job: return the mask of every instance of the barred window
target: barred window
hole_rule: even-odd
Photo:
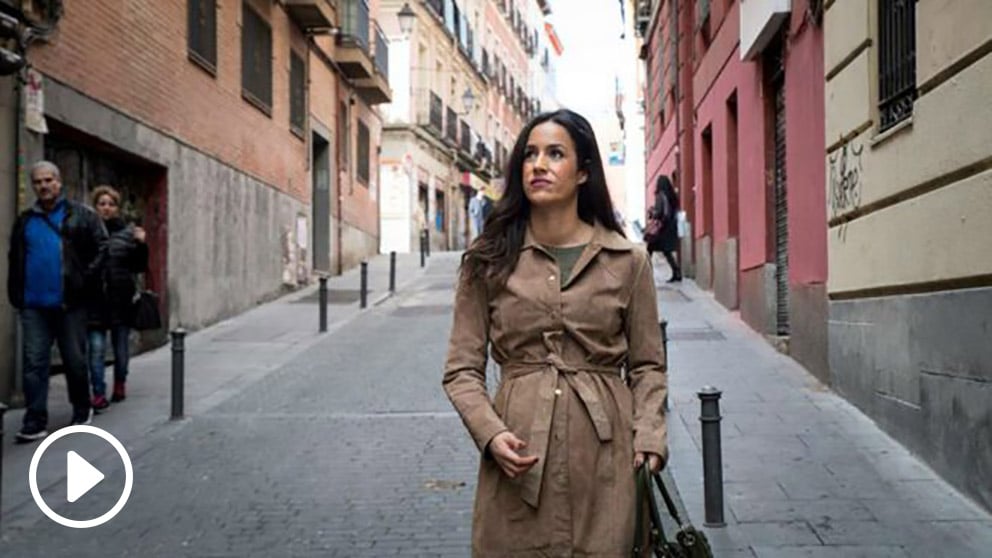
[[[884,131],[911,116],[917,93],[916,85],[915,0],[879,0],[879,29],[878,66],[880,131]]]
[[[360,183],[368,185],[370,177],[370,137],[369,130],[363,121],[359,119],[358,124],[358,134],[357,175]]]
[[[187,7],[188,14],[188,57],[212,74],[216,75],[217,52],[216,29],[216,0],[189,0]]]
[[[272,42],[271,29],[268,23],[245,2],[243,6],[242,31],[242,96],[267,114],[271,115],[272,101]]]
[[[302,135],[305,127],[305,114],[306,110],[305,95],[305,64],[302,57],[291,51],[290,56],[290,129],[298,134]]]

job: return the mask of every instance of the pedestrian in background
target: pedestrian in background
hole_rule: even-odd
[[[666,392],[666,374],[652,269],[646,252],[626,239],[616,221],[594,132],[586,119],[567,109],[537,116],[523,128],[510,157],[506,191],[481,235],[463,256],[443,382],[444,388],[482,454],[473,518],[473,556],[548,555],[629,556],[633,545],[635,512],[635,471],[646,459],[657,472],[667,458],[667,433],[663,404]],[[484,379],[489,350],[501,368],[499,391],[491,400]]]
[[[121,194],[111,186],[101,185],[93,190],[92,201],[109,234],[103,278],[104,289],[102,297],[93,299],[89,307],[89,375],[93,391],[92,407],[97,410],[107,409],[111,402],[122,402],[126,397],[126,380],[128,373],[130,324],[132,319],[134,298],[137,291],[137,274],[147,272],[149,254],[146,242],[146,232],[139,226],[126,223],[120,214]],[[109,329],[114,358],[114,385],[111,400],[106,398],[105,364],[106,340]]]
[[[70,401],[73,407],[72,425],[89,424],[92,416],[86,358],[87,301],[99,296],[107,233],[98,216],[90,209],[63,196],[60,171],[56,165],[46,160],[32,165],[30,177],[37,202],[16,218],[11,235],[9,253],[8,296],[12,305],[18,310],[23,334],[23,382],[26,407],[22,427],[15,437],[22,442],[37,440],[47,436],[48,414],[47,407],[52,345],[57,342],[65,371]]]
[[[657,233],[647,240],[648,251],[651,256],[656,252],[661,252],[672,270],[672,275],[668,282],[680,282],[682,278],[682,272],[677,260],[677,253],[679,241],[678,230],[678,214],[680,210],[680,201],[671,181],[666,175],[659,175],[656,183],[655,198],[655,203],[649,211],[649,219],[657,220],[660,224],[660,228]]]

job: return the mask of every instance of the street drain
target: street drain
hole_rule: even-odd
[[[457,481],[439,480],[431,479],[424,483],[424,488],[428,490],[441,491],[456,490],[467,485],[462,481]]]
[[[422,305],[414,305],[400,306],[391,312],[391,315],[395,317],[420,317],[430,315],[441,315],[453,313],[453,306],[449,304],[434,305],[428,304]]]
[[[711,329],[669,329],[667,333],[669,341],[721,341],[727,338],[719,331]]]

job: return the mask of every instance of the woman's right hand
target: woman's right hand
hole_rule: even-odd
[[[509,430],[496,435],[490,442],[488,450],[505,474],[510,478],[515,478],[526,473],[530,468],[538,462],[538,456],[522,456],[518,452],[526,448],[528,444],[518,438]]]

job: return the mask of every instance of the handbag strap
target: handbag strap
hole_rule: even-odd
[[[686,524],[682,520],[677,510],[673,500],[666,487],[660,473],[654,473],[652,476],[662,495],[669,513],[673,517],[680,528],[685,528]]]
[[[663,549],[667,542],[663,526],[651,484],[652,474],[649,467],[649,461],[645,460],[645,464],[636,472],[636,483],[635,538],[633,546],[632,556],[636,558],[642,558],[642,554],[645,549],[641,546],[644,542],[644,523],[643,510],[646,499],[648,509],[651,533],[648,542],[656,557],[661,558],[666,557]]]

